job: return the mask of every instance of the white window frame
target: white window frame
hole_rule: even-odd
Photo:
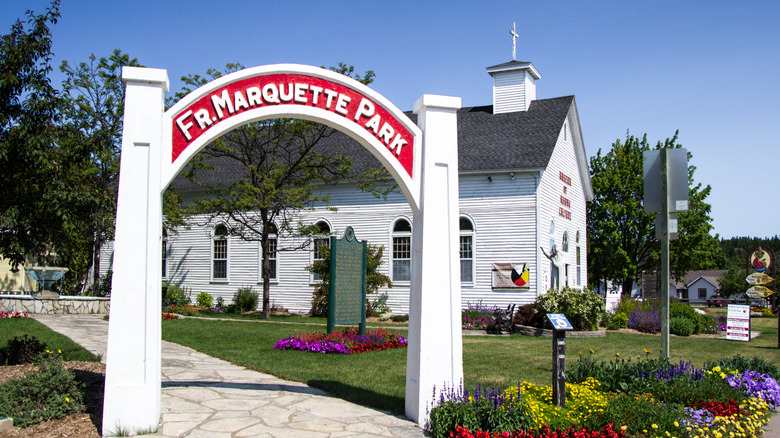
[[[410,284],[411,278],[411,271],[412,267],[411,262],[411,246],[412,234],[411,230],[412,224],[411,220],[405,217],[398,217],[392,222],[390,230],[390,270],[391,280],[395,283],[406,285]],[[396,239],[408,239],[408,248],[409,258],[396,258],[396,250],[395,243]],[[408,261],[409,279],[396,279],[395,270],[396,261]],[[405,221],[409,224],[410,230],[409,232],[403,231],[396,232],[394,227],[401,221]]]
[[[461,284],[467,286],[473,286],[475,282],[476,266],[476,231],[474,222],[472,218],[466,215],[461,215],[459,218],[459,255],[461,271],[460,276]],[[471,280],[464,280],[463,275],[463,260],[471,260],[471,269],[470,276]],[[471,258],[463,258],[463,238],[470,238],[470,248]],[[469,222],[471,229],[469,230],[464,230],[460,223],[465,220]]]
[[[274,246],[274,250],[269,260],[274,263],[272,272],[269,281],[272,283],[278,283],[279,263],[278,238],[278,228],[276,224],[272,224],[275,232],[269,233],[269,243]],[[258,285],[263,283],[262,271],[263,253],[262,242],[258,240],[258,252],[257,277]]]
[[[228,283],[230,278],[230,240],[229,229],[226,223],[220,222],[212,228],[210,244],[210,282]],[[215,243],[220,240],[225,240],[225,258],[215,259]],[[217,260],[225,260],[225,277],[215,277],[215,271],[214,266]],[[217,231],[219,227],[224,227],[226,233],[223,238],[217,235]]]
[[[315,221],[314,225],[318,226],[322,224],[328,228],[327,235],[325,234],[315,236],[312,240],[312,248],[310,254],[310,265],[313,265],[317,261],[322,259],[318,258],[316,253],[317,251],[318,241],[324,241],[326,246],[330,247],[330,237],[333,233],[331,224],[326,219],[320,219]],[[310,273],[310,284],[316,284],[321,283],[322,279],[321,277],[314,273]],[[324,227],[320,226],[320,230],[322,231]]]

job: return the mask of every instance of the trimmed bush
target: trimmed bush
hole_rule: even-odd
[[[35,360],[35,358],[46,350],[47,346],[34,336],[28,336],[26,334],[20,337],[15,337],[8,341],[7,354],[8,365],[17,365],[31,363]]]
[[[23,428],[30,425],[53,419],[63,418],[71,413],[83,411],[84,407],[82,399],[81,386],[76,380],[73,371],[65,369],[60,355],[52,353],[43,353],[36,358],[37,372],[31,372],[21,377],[9,380],[0,386],[0,416],[12,417],[14,421],[14,426]]]
[[[196,298],[196,302],[199,308],[211,308],[213,303],[213,297],[209,294],[206,292],[200,292]]]
[[[669,323],[669,329],[670,333],[675,335],[682,336],[689,336],[694,333],[695,325],[690,319],[683,317],[671,317]]]
[[[257,310],[259,302],[259,295],[250,287],[242,287],[237,290],[233,297],[233,304],[227,308],[236,313],[248,312]]]
[[[518,325],[531,326],[537,326],[539,323],[539,319],[535,308],[535,304],[525,304],[517,307],[513,322]]]
[[[617,330],[628,327],[628,316],[624,313],[620,312],[613,315],[608,315],[606,322],[606,328],[609,330]]]

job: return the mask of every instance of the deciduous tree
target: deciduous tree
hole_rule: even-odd
[[[651,149],[646,136],[639,138],[628,133],[625,141],[616,140],[610,151],[603,155],[600,149],[590,160],[591,178],[596,198],[587,206],[588,216],[588,240],[589,284],[605,284],[609,280],[621,285],[624,293],[628,293],[644,271],[653,272],[659,270],[660,243],[655,239],[654,214],[645,213],[643,203],[643,152]],[[670,261],[673,276],[681,279],[689,269],[713,269],[722,267],[725,261],[717,239],[710,234],[712,228],[710,214],[711,206],[705,201],[711,190],[710,186],[704,187],[694,181],[695,166],[689,165],[688,171],[689,189],[689,211],[678,213],[679,238],[672,241]],[[656,144],[655,149],[682,147],[677,142],[677,131],[674,136]]]
[[[361,187],[373,191],[378,190],[373,183],[382,178],[390,178],[384,169],[375,169],[357,177],[352,176],[352,159],[335,151],[318,148],[322,141],[335,133],[334,129],[315,122],[291,119],[274,119],[251,123],[228,133],[205,148],[191,167],[187,177],[197,182],[207,180],[203,172],[208,172],[210,159],[225,159],[237,165],[242,174],[228,186],[217,184],[205,185],[208,189],[208,196],[193,202],[189,209],[189,213],[206,215],[209,221],[226,221],[231,235],[250,241],[259,241],[262,249],[263,317],[268,318],[270,311],[271,247],[271,233],[276,231],[278,238],[310,235],[318,231],[317,227],[301,225],[297,220],[298,213],[318,203],[326,204],[330,198],[321,188],[344,180],[353,180]],[[182,78],[185,86],[175,98],[181,98],[195,88],[223,75],[244,68],[238,64],[228,64],[223,73],[213,68],[207,71],[206,76],[192,75]],[[341,63],[332,70],[352,77],[366,85],[373,81],[374,73],[370,70],[361,75],[354,73],[354,67]],[[307,248],[308,242],[294,247],[279,247],[275,250]]]

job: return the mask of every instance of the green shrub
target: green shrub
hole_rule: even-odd
[[[669,329],[670,333],[675,335],[682,336],[689,336],[694,333],[695,326],[694,322],[687,318],[683,317],[671,317],[669,323]]]
[[[323,259],[315,261],[312,265],[306,267],[308,271],[318,275],[322,280],[314,289],[312,297],[312,303],[311,314],[314,316],[327,316],[328,310],[328,305],[330,265],[330,251],[329,247],[323,246],[319,255]],[[392,288],[392,282],[389,277],[378,270],[382,263],[384,246],[380,245],[373,245],[369,243],[367,246],[366,291],[367,295],[375,293],[382,287],[387,287]],[[366,311],[371,313],[372,305],[371,301],[367,301]]]
[[[218,296],[216,302],[216,307],[220,309],[224,309],[225,308],[223,296]]]
[[[196,302],[199,308],[211,308],[213,303],[213,297],[209,294],[206,292],[200,292],[196,298]]]
[[[186,306],[191,304],[191,291],[173,284],[164,283],[163,288],[166,292],[163,301],[167,304],[179,306]]]
[[[562,289],[551,289],[536,299],[536,310],[538,314],[560,313],[564,314],[576,330],[597,330],[599,321],[604,311],[605,304],[601,297],[588,289],[578,290],[566,287]]]
[[[43,353],[36,358],[37,372],[31,372],[21,377],[9,380],[0,386],[0,417],[5,416],[13,418],[15,426],[23,428],[30,425],[53,419],[63,418],[71,413],[84,411],[84,407],[81,390],[81,385],[76,381],[73,371],[65,369],[60,355],[51,353]]]
[[[716,334],[720,333],[720,329],[718,323],[711,314],[704,314],[696,313],[694,321],[695,327],[694,334]]]
[[[628,316],[624,313],[620,312],[613,315],[609,315],[606,319],[606,328],[609,330],[618,330],[623,328],[627,328]]]
[[[257,310],[259,302],[259,295],[250,287],[242,287],[237,290],[233,297],[233,304],[227,308],[234,313],[242,313]]]
[[[15,365],[31,363],[35,360],[35,358],[46,350],[47,346],[34,336],[28,336],[26,334],[20,337],[15,337],[8,341],[7,352],[7,361],[9,365]]]
[[[515,324],[527,326],[541,326],[544,322],[542,317],[536,311],[536,305],[532,303],[523,305],[517,307],[514,317],[513,321]]]
[[[391,318],[392,321],[397,322],[405,322],[409,320],[409,315],[392,315]]]
[[[688,304],[673,300],[670,300],[669,307],[670,314],[670,318],[680,317],[688,319],[692,321],[696,319],[697,312]]]
[[[717,366],[721,367],[723,369],[737,370],[741,372],[748,370],[756,372],[768,374],[777,380],[780,380],[780,369],[772,363],[768,362],[761,356],[749,357],[738,354],[731,357],[723,357],[710,364],[706,368],[711,369]]]
[[[627,427],[627,431],[631,434],[639,434],[643,431],[651,431],[656,430],[658,434],[664,431],[679,431],[678,427],[673,424],[685,415],[683,405],[671,404],[660,404],[655,402],[652,397],[644,396],[637,397],[632,395],[621,394],[612,399],[604,410],[588,417],[583,426],[592,430],[598,430],[618,417]],[[654,430],[653,425],[658,428]]]
[[[635,310],[641,306],[643,302],[633,300],[632,301],[628,295],[622,295],[619,303],[616,309],[614,310],[615,314],[619,313],[623,313],[627,315],[631,314]]]

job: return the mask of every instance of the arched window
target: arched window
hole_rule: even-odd
[[[167,230],[163,227],[162,234],[162,257],[161,276],[164,280],[168,275],[167,269],[168,247],[168,235]]]
[[[278,270],[278,231],[275,224],[271,223],[269,227],[268,245],[269,251],[269,280],[277,280]],[[263,282],[263,253],[262,242],[259,249],[259,264],[258,274],[259,278],[258,281]]]
[[[410,274],[411,268],[411,225],[408,220],[401,218],[394,223],[392,231],[392,281],[397,282],[409,282],[411,278]]]
[[[564,231],[562,239],[562,251],[564,252],[568,252],[569,250],[569,243],[568,232],[566,231]]]
[[[460,277],[462,283],[473,283],[474,279],[474,270],[475,266],[474,259],[474,226],[472,222],[468,217],[462,216],[459,221],[460,235],[460,243],[459,247],[460,255],[460,267],[461,272]]]
[[[212,246],[212,271],[211,276],[212,280],[220,281],[224,281],[228,280],[228,260],[229,251],[228,230],[226,225],[222,223],[216,226],[213,231]]]
[[[329,236],[331,233],[330,225],[325,221],[318,221],[315,225],[318,229],[317,235],[313,238],[312,253],[312,264],[323,260],[324,255],[323,251],[329,250],[330,246],[330,240]],[[322,280],[322,276],[316,273],[312,273],[312,282],[318,282]]]

